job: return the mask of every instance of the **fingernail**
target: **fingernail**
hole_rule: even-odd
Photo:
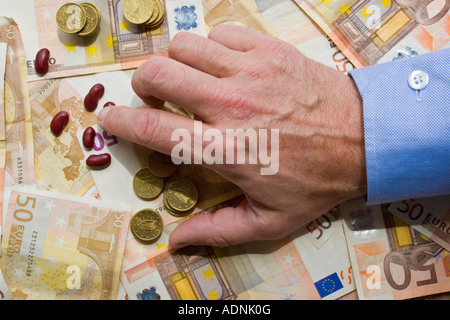
[[[98,119],[97,117],[98,123],[101,127],[102,125],[103,124],[108,112],[112,109],[111,107],[107,107],[102,109],[101,109],[98,115]]]

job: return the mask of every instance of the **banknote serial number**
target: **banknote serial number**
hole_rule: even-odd
[[[56,80],[55,79],[51,79],[49,80],[43,85],[38,90],[38,94],[41,95],[51,87],[52,85]]]
[[[18,157],[16,161],[17,171],[17,183],[19,184],[23,184],[23,164],[22,157]]]
[[[34,265],[34,259],[36,246],[38,234],[38,232],[33,230],[31,237],[30,245],[29,248],[29,252],[27,258],[27,264],[26,275],[27,277],[31,277]]]

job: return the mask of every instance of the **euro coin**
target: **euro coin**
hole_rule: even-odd
[[[153,2],[150,0],[126,0],[123,5],[123,13],[126,19],[130,22],[134,24],[142,24],[149,20],[153,13],[154,8],[153,7]]]
[[[163,202],[164,205],[166,209],[171,215],[179,217],[179,216],[183,216],[189,211],[179,211],[173,208],[167,200],[167,193],[164,193]]]
[[[84,36],[87,37],[92,35],[96,33],[100,24],[101,16],[101,14],[99,10],[94,4],[88,2],[79,3],[85,11],[86,13],[86,23],[83,29],[78,33],[80,36]]]
[[[147,169],[149,168],[145,168],[138,171],[135,175],[133,181],[133,188],[136,194],[141,198],[146,200],[150,200],[154,199],[159,196],[163,189],[164,183],[163,179],[155,176]]]
[[[152,14],[147,21],[144,22],[144,24],[154,23],[153,22],[155,21],[159,14],[159,8],[158,8],[156,0],[148,0],[152,2],[153,9]]]
[[[66,3],[59,8],[56,15],[56,21],[59,28],[64,32],[70,34],[74,34],[79,32],[83,29],[86,24],[87,19],[85,10],[79,5],[75,3]]]
[[[171,207],[169,203],[167,203],[167,193],[164,193],[163,202],[164,205],[168,211],[172,212],[176,211],[176,210]],[[178,212],[174,212],[176,213]]]
[[[167,155],[163,153],[158,152],[153,150],[154,155],[157,160],[166,163],[172,163],[172,160],[171,155]]]
[[[171,161],[169,162],[158,160],[161,159],[161,155],[157,155],[156,151],[151,151],[148,157],[147,162],[148,168],[152,174],[158,177],[162,178],[166,178],[172,175],[177,169],[177,165],[176,165]]]
[[[171,183],[168,187],[164,194],[165,197],[167,197],[167,203],[169,207],[178,212],[186,212],[192,209],[196,204],[198,200],[198,193],[196,188],[194,184],[189,181],[185,179],[181,179]]]
[[[159,27],[162,23],[164,19],[165,15],[165,9],[163,3],[159,0],[154,0],[155,3],[157,8],[155,11],[157,12],[157,17],[146,22],[146,26],[152,29]]]
[[[132,232],[135,237],[142,241],[147,242],[153,241],[158,239],[162,233],[163,227],[163,222],[161,216],[155,211],[151,209],[143,209],[134,214],[130,222],[130,228]]]

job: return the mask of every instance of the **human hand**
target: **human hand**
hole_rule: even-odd
[[[210,31],[208,39],[188,33],[178,33],[169,44],[168,57],[153,57],[139,67],[133,76],[132,85],[136,93],[149,106],[157,106],[166,100],[180,105],[196,114],[204,129],[217,128],[225,134],[225,129],[277,129],[279,134],[279,145],[267,147],[273,151],[276,146],[279,156],[279,171],[273,175],[260,175],[261,164],[213,164],[208,167],[243,189],[247,201],[235,208],[223,208],[212,214],[199,215],[180,224],[170,235],[170,245],[175,248],[191,245],[225,246],[256,240],[281,238],[342,202],[366,193],[366,182],[361,98],[352,79],[332,69],[306,58],[291,45],[251,29],[233,26],[217,26]],[[98,124],[110,133],[169,155],[179,141],[171,141],[172,132],[179,128],[187,129],[193,137],[194,120],[161,110],[147,107],[134,109],[122,106],[103,108],[98,115]]]

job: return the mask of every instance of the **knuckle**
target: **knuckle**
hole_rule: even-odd
[[[133,90],[138,94],[147,94],[149,93],[144,91],[154,87],[157,80],[164,76],[165,69],[163,65],[165,57],[155,56],[148,60],[142,65],[138,68],[140,72],[136,72],[133,77],[131,82]]]
[[[215,39],[219,38],[222,34],[223,33],[228,31],[229,29],[229,25],[217,25],[213,27],[208,34],[208,38],[211,39]]]
[[[149,112],[145,112],[137,118],[136,122],[133,128],[137,141],[141,144],[151,148],[155,145],[158,136],[158,132],[160,127],[159,125],[160,119],[158,113],[154,113],[147,111]]]
[[[229,114],[232,119],[239,120],[245,120],[255,115],[255,111],[253,105],[248,97],[244,93],[236,91],[232,91],[222,95],[221,99],[224,106],[225,106],[224,111]]]
[[[204,38],[190,33],[178,33],[169,44],[168,53],[169,57],[176,59],[196,58],[195,59],[201,58],[208,54],[210,48],[209,45],[211,43]],[[191,54],[195,53],[195,57]]]
[[[168,49],[168,53],[169,57],[170,57],[177,53],[182,47],[182,46],[190,41],[191,40],[187,39],[190,35],[190,33],[186,32],[178,32],[172,39],[169,44]]]
[[[215,247],[226,247],[232,245],[229,241],[220,234],[214,233],[212,233],[209,239],[209,245]]]
[[[277,52],[278,53],[282,56],[288,56],[292,54],[293,54],[294,50],[292,49],[295,49],[295,52],[298,50],[293,47],[293,46],[281,40],[277,39],[273,43],[273,51]]]
[[[279,216],[280,213],[273,211],[266,211],[261,214],[255,213],[254,218],[251,224],[253,232],[259,235],[259,238],[263,239],[274,240],[279,239],[287,235],[289,233],[285,230],[289,230],[291,226],[286,226],[284,222],[285,218]]]

